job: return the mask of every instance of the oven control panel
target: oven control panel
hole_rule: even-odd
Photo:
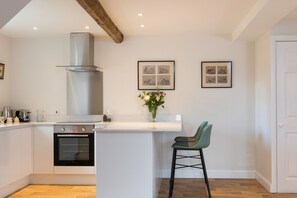
[[[94,131],[94,129],[95,125],[54,125],[54,133],[93,133]]]

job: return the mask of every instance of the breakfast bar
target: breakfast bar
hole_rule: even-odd
[[[117,122],[105,123],[96,129],[96,172],[97,198],[116,198],[120,197],[139,198],[152,198],[157,197],[160,185],[162,156],[161,147],[162,149],[162,144],[161,140],[162,134],[171,133],[177,133],[182,131],[182,124],[180,116],[174,116],[174,120],[166,119],[155,122],[138,121],[136,122],[127,121],[123,122],[121,121]]]

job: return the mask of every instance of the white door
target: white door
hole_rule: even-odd
[[[293,192],[297,193],[297,42],[277,42],[277,54],[276,58],[277,66],[277,172],[277,184],[278,192]]]

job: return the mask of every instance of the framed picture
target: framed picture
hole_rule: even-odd
[[[138,90],[154,90],[158,89],[161,90],[174,90],[175,88],[175,61],[138,61]]]
[[[205,62],[201,62],[201,87],[204,88],[232,88],[232,61],[203,61]]]
[[[0,64],[0,79],[4,79],[4,71],[5,65],[1,63]]]

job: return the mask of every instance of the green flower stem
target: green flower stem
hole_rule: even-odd
[[[152,109],[151,113],[152,115],[153,120],[155,120],[157,114],[157,110],[158,106],[154,106]]]

